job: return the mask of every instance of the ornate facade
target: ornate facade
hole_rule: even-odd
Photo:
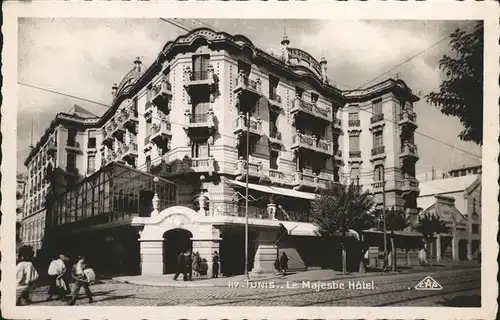
[[[150,217],[131,214],[132,220],[121,223],[139,231],[142,273],[165,273],[171,271],[172,239],[188,238],[192,245],[211,265],[211,254],[216,250],[221,252],[222,271],[228,274],[243,272],[243,230],[245,211],[245,183],[248,179],[249,200],[248,215],[252,222],[250,233],[251,269],[257,272],[271,270],[277,250],[284,250],[292,257],[291,268],[301,268],[316,264],[289,237],[297,236],[312,242],[315,234],[308,216],[310,202],[316,192],[330,182],[339,183],[350,180],[353,170],[366,163],[372,174],[371,178],[361,178],[359,183],[377,193],[381,191],[373,174],[379,164],[385,164],[387,204],[406,208],[410,211],[416,209],[414,177],[414,163],[418,157],[413,147],[412,132],[417,125],[411,107],[417,99],[401,80],[389,80],[366,90],[343,92],[330,84],[327,75],[327,61],[323,58],[318,61],[308,53],[290,46],[290,40],[285,36],[281,42],[281,55],[272,55],[258,48],[246,37],[200,28],[165,44],[153,65],[145,69],[137,58],[133,68],[120,83],[112,85],[113,103],[101,118],[73,116],[74,122],[61,124],[56,120],[26,161],[29,171],[36,165],[42,149],[53,150],[55,162],[51,169],[61,168],[65,175],[79,179],[100,174],[101,169],[114,162],[137,171],[147,172],[176,184],[175,207],[157,207]],[[365,120],[363,115],[354,123],[349,110],[355,105],[361,110],[376,102],[378,114]],[[60,136],[55,144],[48,144],[55,131],[59,132],[68,126],[82,141],[74,147],[74,141]],[[78,153],[71,168],[62,161],[74,148]],[[351,146],[351,136],[362,137],[356,148]],[[63,183],[66,189],[75,183],[70,179]],[[76,213],[75,222],[87,218]],[[184,235],[175,232],[178,228],[185,230]],[[99,224],[112,223],[104,219]],[[371,142],[369,135],[377,136]],[[232,262],[223,257],[233,257]]]

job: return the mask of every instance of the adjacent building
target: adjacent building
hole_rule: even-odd
[[[391,79],[362,90],[343,92],[328,82],[326,59],[317,60],[305,51],[291,46],[291,41],[285,36],[281,42],[281,55],[272,55],[258,48],[247,37],[201,28],[192,31],[166,44],[153,65],[145,69],[139,58],[119,84],[112,85],[113,103],[102,117],[97,117],[76,106],[72,112],[59,114],[26,160],[28,171],[28,190],[26,223],[45,224],[51,235],[51,244],[62,250],[84,253],[104,267],[114,265],[116,273],[125,264],[127,273],[160,274],[173,272],[176,256],[180,250],[197,250],[211,267],[212,252],[220,252],[222,272],[228,275],[244,272],[245,250],[244,239],[246,182],[248,181],[249,250],[250,258],[248,269],[256,272],[271,271],[278,251],[286,251],[290,257],[290,268],[298,269],[322,265],[323,245],[309,221],[308,211],[317,191],[330,183],[358,183],[375,194],[378,203],[405,209],[409,215],[416,216],[419,187],[415,175],[415,162],[419,159],[413,133],[417,125],[413,105],[418,99],[401,79]],[[43,199],[49,193],[49,200],[46,212]]]
[[[478,257],[480,250],[481,230],[481,196],[482,188],[480,175],[463,175],[465,176],[454,177],[425,182],[420,184],[421,192],[417,200],[418,206],[422,214],[428,212],[438,216],[446,223],[450,230],[450,233],[446,235],[440,235],[437,242],[439,245],[437,255],[439,259],[444,258],[448,258],[456,260],[470,260]]]

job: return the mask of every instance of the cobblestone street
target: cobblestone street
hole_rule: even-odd
[[[314,286],[318,279],[307,282],[283,279],[275,280],[268,280],[254,283],[249,287],[245,281],[239,283],[238,288],[229,278],[227,287],[165,287],[138,285],[108,281],[91,287],[94,294],[94,306],[173,306],[180,305],[203,306],[446,306],[479,307],[481,302],[480,295],[480,268],[462,268],[435,272],[423,272],[411,274],[392,274],[375,276],[353,277],[345,279],[322,279],[321,283],[335,283],[335,287],[344,284],[344,289],[334,289],[330,288],[315,290]],[[425,276],[431,276],[444,288],[439,291],[422,291],[413,289]],[[41,305],[54,306],[64,304],[59,301],[46,302],[46,286],[37,289],[32,297],[34,305]],[[367,287],[373,282],[376,288],[354,289],[349,289],[349,281],[364,283]],[[88,301],[84,297],[83,290],[76,305],[88,305]]]

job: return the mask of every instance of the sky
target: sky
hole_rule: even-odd
[[[474,26],[472,21],[435,21],[355,20],[349,21],[327,20],[274,20],[174,19],[176,23],[191,29],[197,27],[210,27],[233,34],[244,34],[258,47],[267,51],[280,52],[280,42],[285,31],[291,42],[290,46],[304,50],[319,59],[323,54],[328,62],[328,75],[331,82],[341,89],[355,89],[367,84],[371,85],[398,74],[416,94],[420,92],[424,94],[438,90],[444,76],[438,67],[439,58],[449,53],[449,38],[433,46],[457,28],[471,30]],[[150,66],[166,43],[187,32],[182,29],[160,19],[101,19],[23,18],[19,20],[18,39],[18,82],[40,87],[110,105],[112,101],[111,87],[114,82],[119,83],[125,74],[132,69],[135,57],[140,56],[145,66]],[[417,163],[417,173],[429,172],[433,169],[443,171],[462,166],[480,164],[481,148],[474,144],[461,141],[457,136],[462,129],[462,125],[457,118],[443,115],[436,107],[429,105],[422,99],[413,106],[418,116],[418,127],[415,136],[420,159]],[[33,143],[36,143],[57,113],[68,111],[75,103],[100,116],[106,111],[106,107],[18,84],[17,159],[18,171],[25,172],[24,161],[29,153],[31,138],[31,128],[33,122]],[[378,77],[402,63],[403,64],[384,76]],[[425,136],[430,136],[445,143],[439,142]],[[415,58],[403,63],[416,54]]]

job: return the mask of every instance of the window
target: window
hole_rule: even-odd
[[[351,168],[350,177],[352,182],[354,182],[358,179],[360,172],[360,168],[353,168],[355,167]]]
[[[277,77],[270,75],[269,78],[269,98],[276,101],[277,89],[279,81],[279,80]]]
[[[149,173],[151,169],[151,156],[146,156],[146,172],[148,172]]]
[[[375,167],[374,174],[374,181],[382,181],[383,179],[384,170],[382,165],[379,165]]]
[[[312,93],[311,94],[311,103],[316,104],[319,98],[318,94]]]
[[[479,225],[477,224],[473,224],[472,227],[472,234],[478,234],[479,232]]]
[[[271,112],[270,115],[269,128],[271,137],[276,138],[276,135],[278,131],[277,124],[277,122],[278,114]]]
[[[193,71],[191,77],[193,78],[190,80],[202,80],[206,79],[208,75],[207,72],[208,67],[209,57],[208,55],[197,55],[192,57],[192,63]]]
[[[359,141],[360,136],[349,136],[349,150],[352,151],[358,151],[360,150]]]
[[[209,157],[209,147],[207,141],[203,141],[199,140],[200,141],[194,141],[192,145],[192,157],[194,158]]]
[[[251,65],[243,61],[239,60],[238,63],[238,74],[244,74],[245,77],[247,77],[250,75],[251,71]]]
[[[88,158],[88,171],[91,172],[95,171],[95,155],[89,155]]]
[[[278,169],[278,155],[279,155],[278,151],[274,150],[271,150],[270,155],[270,169]]]
[[[67,171],[74,171],[72,170],[76,169],[76,155],[74,154],[68,153],[67,156]]]
[[[373,115],[381,115],[382,113],[382,100],[380,99],[372,102],[372,111]]]
[[[96,146],[96,138],[94,137],[90,137],[88,141],[88,148],[95,148]]]
[[[318,175],[321,173],[324,167],[325,163],[324,161],[318,159],[314,159],[316,160],[311,161],[311,165],[313,173],[317,174]]]
[[[75,128],[68,128],[68,134],[67,145],[70,146],[74,146],[76,145],[76,141],[77,131]]]
[[[359,121],[359,112],[349,112],[349,122],[355,121]]]
[[[295,92],[296,90],[296,96],[297,96],[301,99],[303,95],[304,91],[305,90],[299,87],[296,87]]]
[[[382,147],[383,145],[383,132],[381,131],[377,131],[379,132],[374,132],[373,137],[373,144],[374,148]]]

